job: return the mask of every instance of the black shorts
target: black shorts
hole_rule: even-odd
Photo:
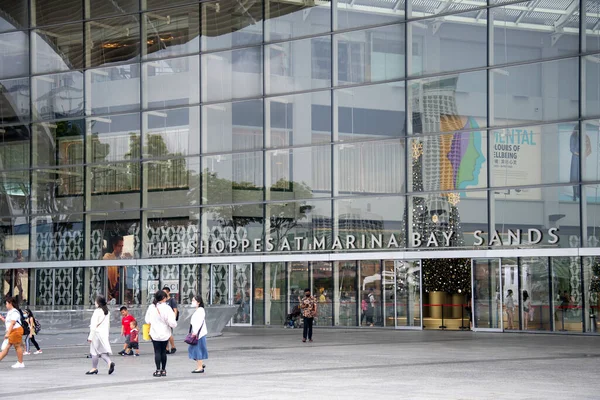
[[[130,342],[128,345],[128,349],[133,349],[138,350],[139,348],[139,342]]]

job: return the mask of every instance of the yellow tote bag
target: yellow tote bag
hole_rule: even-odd
[[[147,341],[149,341],[151,340],[150,333],[150,324],[143,324],[143,339]]]

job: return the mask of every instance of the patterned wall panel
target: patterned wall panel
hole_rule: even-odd
[[[146,233],[150,250],[149,256],[174,255],[183,255],[185,256],[197,254],[197,248],[194,252],[195,247],[190,246],[190,243],[197,242],[199,235],[198,225],[179,225],[177,226],[149,226]],[[175,254],[172,253],[172,247],[167,247],[166,243],[180,243],[180,251]]]
[[[36,276],[37,287],[36,304],[43,306],[53,306],[54,275],[54,269],[43,268],[36,271],[37,278]]]
[[[73,294],[74,298],[73,305],[84,305],[85,272],[84,268],[78,267],[80,268],[74,268],[74,292]]]
[[[93,305],[97,296],[105,293],[104,283],[104,279],[105,267],[90,267],[89,270],[90,275],[89,282],[89,289],[90,297],[88,301],[89,305]]]
[[[198,271],[199,269],[197,265],[190,265],[186,264],[181,266],[181,278],[180,299],[179,301],[183,304],[188,304],[191,302],[191,298],[198,293],[198,284],[197,286],[198,278]]]
[[[83,233],[80,231],[60,231],[56,232],[40,232],[36,234],[36,243],[35,256],[38,261],[57,261],[78,260],[83,259],[84,254],[83,250],[84,246]]]
[[[212,267],[212,288],[213,294],[213,303],[228,304],[229,298],[229,264],[213,264]]]
[[[103,230],[97,229],[91,232],[90,258],[93,260],[97,260],[102,258],[103,254],[103,234],[104,234]]]
[[[73,276],[73,268],[60,268],[54,270],[54,305],[61,306],[72,305]]]

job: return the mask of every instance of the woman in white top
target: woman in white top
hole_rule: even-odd
[[[529,295],[527,291],[523,291],[523,307],[524,329],[528,331],[528,323],[530,318],[531,312],[531,300]]]
[[[21,316],[16,299],[10,296],[5,299],[6,307],[8,311],[6,318],[1,318],[5,323],[6,332],[5,330],[4,340],[8,342],[6,346],[0,353],[0,360],[4,359],[8,352],[11,346],[14,347],[17,354],[17,362],[11,368],[24,368],[23,357],[22,337],[24,333],[23,327],[21,325]]]
[[[191,325],[190,332],[196,334],[198,338],[198,341],[196,345],[189,345],[188,352],[189,358],[196,361],[197,365],[195,370],[191,373],[204,373],[205,364],[204,366],[202,361],[208,358],[208,354],[206,342],[207,329],[206,324],[206,315],[202,298],[200,295],[195,295],[192,301],[192,306],[196,308],[196,309],[190,320]]]
[[[86,372],[87,375],[98,374],[98,366],[99,358],[102,358],[109,366],[108,374],[114,373],[115,363],[111,361],[109,356],[112,352],[109,340],[110,316],[106,300],[103,296],[97,296],[95,303],[96,309],[92,315],[90,325],[90,332],[88,337],[88,341],[90,344],[90,353],[92,357],[92,369]]]
[[[150,334],[154,349],[156,370],[153,374],[154,377],[166,376],[166,371],[167,355],[166,350],[169,339],[172,333],[170,328],[175,328],[177,324],[174,311],[166,302],[168,298],[165,292],[161,290],[155,293],[153,303],[148,309],[145,316],[146,323],[150,324]]]

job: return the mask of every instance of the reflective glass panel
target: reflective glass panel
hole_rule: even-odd
[[[198,5],[158,10],[149,13],[145,13],[143,18],[146,25],[146,36],[143,41],[146,48],[145,56],[149,59],[154,59],[186,54],[195,53],[200,50],[199,29],[200,22]]]
[[[512,125],[525,122],[546,121],[574,118],[578,117],[578,69],[578,58],[572,58],[542,63],[524,65],[491,70],[491,83],[493,87],[493,103],[494,118],[490,122],[492,126]]]
[[[88,158],[88,162],[96,163],[103,162],[111,162],[135,159],[139,159],[141,152],[140,145],[140,119],[139,114],[123,114],[104,117],[88,118],[88,134],[87,145],[89,149]]]
[[[250,100],[246,101],[209,105],[202,107],[203,135],[202,151],[205,153],[211,153],[241,150],[248,150],[259,149],[263,147],[263,100]]]
[[[409,125],[412,129],[411,134],[450,132],[460,130],[471,130],[486,126],[487,111],[486,107],[487,101],[486,96],[487,88],[485,71],[462,73],[453,75],[410,81],[408,88]]]
[[[336,215],[338,230],[338,235],[342,243],[342,248],[347,250],[364,249],[392,250],[405,247],[404,239],[405,223],[405,198],[401,196],[392,196],[388,197],[357,197],[349,199],[341,199],[335,200]]]
[[[183,208],[181,209],[151,209],[146,211],[147,222],[146,229],[146,235],[148,239],[144,251],[144,257],[186,256],[185,257],[199,255],[197,244],[200,238],[199,232],[200,210],[197,208]],[[168,225],[170,229],[163,229]]]
[[[233,203],[263,200],[263,156],[262,152],[250,152],[202,157],[203,180],[203,204],[212,204]]]
[[[581,78],[585,81],[581,88],[582,92],[582,115],[586,117],[600,116],[600,54],[596,54],[594,55],[589,55],[582,58],[582,67],[583,69]]]
[[[357,277],[357,263],[354,261],[335,261],[334,267],[339,278],[339,288],[335,299],[334,310],[337,312],[336,317],[336,325],[343,326],[356,326],[358,322],[357,313],[358,308],[361,303],[358,298]]]
[[[83,212],[84,176],[84,166],[71,167],[56,169],[37,169],[32,172],[32,213],[58,213]]]
[[[32,260],[43,261],[60,261],[84,260],[84,230],[83,215],[79,214],[63,214],[51,216],[40,216],[36,217],[33,230],[34,236],[35,249]]]
[[[84,64],[83,39],[83,24],[78,23],[49,27],[32,31],[32,45],[35,51],[32,55],[33,60],[32,67],[34,73],[40,73],[66,71],[83,68]]]
[[[199,56],[188,57],[156,61],[143,64],[144,84],[142,92],[144,96],[144,108],[160,108],[164,107],[186,105],[199,103]]]
[[[202,224],[207,228],[203,232],[202,237],[208,249],[206,252],[214,254],[231,253],[250,253],[263,251],[260,245],[263,237],[264,213],[264,204],[246,204],[244,205],[204,207],[202,211]]]
[[[0,35],[0,77],[3,78],[27,75],[29,72],[29,63],[28,59],[29,55],[29,44],[27,34],[26,32],[13,32]]]
[[[547,257],[524,257],[519,259],[521,271],[521,286],[522,290],[527,291],[530,296],[530,319],[528,323],[528,329],[532,330],[545,331],[551,330],[551,320],[554,320],[555,326],[560,313],[555,313],[550,304],[551,295],[549,283],[550,276],[549,266]],[[507,294],[505,289],[504,295]]]
[[[585,332],[598,332],[598,323],[597,316],[600,309],[600,258],[597,256],[594,257],[590,256],[581,258],[583,270],[583,278],[584,276],[583,287],[584,292],[583,295],[586,307],[584,311],[585,319]]]
[[[331,31],[330,13],[331,13],[330,1],[326,0],[322,0],[310,3],[289,3],[279,0],[264,0],[266,6],[265,10],[266,14],[265,16],[267,41],[288,39],[296,37]]]
[[[554,331],[565,332],[583,332],[583,286],[581,274],[580,257],[551,257],[550,262],[552,273],[552,286],[553,308],[555,316]]]
[[[476,23],[477,12],[466,13],[447,17],[443,23],[436,23],[428,24],[421,21],[409,23],[412,29],[413,47],[410,75],[432,74],[441,72],[481,67],[485,66],[487,61],[486,30],[486,17],[481,15]]]
[[[295,251],[316,251],[328,249],[332,243],[332,229],[331,225],[332,213],[332,205],[331,200],[306,200],[297,202],[271,203],[266,205],[266,214],[270,223],[265,244],[266,251],[282,252]],[[295,239],[300,237],[305,239]]]
[[[202,50],[206,51],[258,44],[262,42],[262,26],[263,0],[258,0],[240,7],[239,3],[232,0],[212,2],[201,2],[202,12]]]
[[[89,12],[91,18],[95,18],[113,15],[118,15],[136,12],[139,10],[139,0],[112,0],[108,2],[105,0],[90,0],[90,8]]]
[[[147,207],[168,207],[192,205],[199,205],[200,201],[200,166],[198,157],[191,157],[187,158],[164,159],[148,161],[143,163],[144,175],[146,177],[147,201]]]
[[[320,326],[333,326],[333,305],[334,293],[333,270],[331,262],[311,262],[313,293],[317,300],[317,315],[315,318],[316,323]]]
[[[331,192],[331,147],[327,145],[304,148],[268,151],[266,155],[266,162],[269,167],[268,188],[268,199],[273,200],[289,200],[330,196]]]
[[[31,206],[29,199],[31,187],[30,182],[29,171],[6,171],[2,173],[2,184],[0,187],[0,193],[4,199],[0,204],[0,211],[1,215],[10,216],[16,216],[25,215],[29,213]],[[9,228],[11,223],[13,227],[22,224],[28,224],[27,221],[18,220],[14,221],[7,221]]]
[[[539,247],[571,247],[570,243],[579,241],[580,218],[579,205],[579,197],[574,197],[572,185],[552,187],[513,189],[501,189],[493,191],[495,213],[493,217],[493,227],[498,233],[493,245],[498,246],[502,245],[535,244]],[[493,238],[489,238],[491,243]]]
[[[260,47],[254,47],[219,53],[206,54],[202,55],[202,101],[216,101],[255,96],[262,94],[262,52]]]
[[[0,18],[0,31],[7,31],[26,28],[28,24],[29,8],[28,0],[10,0],[6,1],[3,1],[1,7],[3,12],[7,17]]]
[[[415,248],[470,247],[474,245],[476,239],[472,233],[477,230],[481,230],[484,238],[488,228],[487,220],[488,216],[487,191],[470,191],[462,193],[451,192],[426,194],[419,196],[409,196],[408,212],[412,217],[412,224],[409,218],[408,247]]]
[[[114,163],[102,164],[89,167],[91,175],[91,179],[89,184],[92,197],[90,207],[91,210],[129,210],[139,208],[140,198],[139,192],[140,184],[140,163]],[[139,219],[139,212],[136,218]]]
[[[327,87],[331,86],[331,38],[329,36],[317,38],[301,40],[270,45],[265,48],[268,58],[270,75],[269,84],[267,88],[267,93],[278,93],[299,91]]]
[[[340,0],[337,6],[337,29],[341,30],[365,26],[384,24],[391,23],[405,19],[405,0],[400,0],[388,3],[384,3],[373,0],[363,0],[358,3],[348,0]]]
[[[404,141],[397,140],[388,140],[334,145],[338,156],[338,189],[340,194],[353,193],[369,193],[373,194],[388,193],[400,193],[404,191],[405,180],[404,175],[405,152]]]
[[[143,114],[144,122],[144,143],[143,158],[167,157],[171,157],[183,155],[193,155],[199,153],[199,144],[200,140],[199,125],[200,112],[198,107],[191,107],[152,111],[147,112]]]
[[[90,238],[91,260],[116,260],[138,258],[140,257],[139,227],[139,211],[117,211],[115,212],[96,212],[87,214],[91,216],[91,233],[85,236]],[[120,271],[114,267],[110,267],[106,268],[102,267],[100,271],[106,271],[108,280],[108,290],[118,290],[118,283]],[[99,290],[106,292],[103,284],[104,278],[96,282],[92,282],[100,285]]]
[[[361,317],[361,321],[360,326],[383,326],[383,319],[382,284],[382,280],[377,278],[381,276],[381,261],[377,260],[359,261],[359,295],[361,299],[361,309],[364,311]],[[364,308],[362,305],[364,300]]]
[[[30,229],[29,224],[29,217],[6,217],[4,218],[0,218],[0,228],[4,234],[0,238],[0,243],[3,247],[4,251],[0,258],[0,262],[6,263],[11,262],[18,258],[28,261],[30,253],[29,250],[30,246],[29,233]],[[4,293],[7,293],[3,284]],[[19,257],[19,249],[21,252],[21,257]],[[4,204],[1,208],[5,208]]]
[[[265,271],[263,263],[253,263],[252,268],[252,288],[251,292],[252,300],[252,325],[265,325],[265,298],[264,294],[265,280]]]
[[[39,120],[44,120],[74,117],[83,115],[83,105],[84,101],[83,86],[83,74],[79,72],[66,73],[34,77],[32,82],[33,118]]]
[[[491,163],[491,186],[494,187],[535,185],[539,184],[577,182],[579,178],[579,138],[577,121],[560,124],[530,126],[491,130],[489,135]],[[543,157],[547,154],[554,154],[554,157]]]
[[[67,121],[45,122],[33,124],[33,166],[52,166],[76,164],[84,164],[84,158],[83,138],[85,134],[85,125],[84,120],[69,120]]]
[[[18,125],[16,126],[5,126],[0,129],[0,170],[6,170],[28,168],[30,161],[30,130],[28,125]]]
[[[337,40],[338,74],[337,79],[338,85],[368,82],[373,82],[398,79],[405,75],[405,51],[404,24],[371,29],[363,31],[357,31],[335,35],[334,40]]]
[[[2,112],[0,112],[0,123],[5,124],[21,124],[30,120],[30,103],[31,99],[29,86],[30,80],[29,78],[16,78],[18,79],[0,80],[0,85],[4,88],[0,93],[0,105]]]
[[[405,136],[405,120],[406,116],[404,94],[405,96],[405,82],[394,82],[385,84],[339,89],[334,92],[337,109],[338,121],[338,141],[345,141],[378,139]]]
[[[265,101],[270,105],[270,130],[268,134],[267,147],[285,147],[294,145],[317,144],[331,141],[331,94],[327,91],[316,92],[304,94],[269,98]]]
[[[585,214],[586,220],[582,222],[586,225],[584,225],[585,238],[582,244],[585,247],[600,247],[600,185],[586,185],[581,187],[582,192],[585,203]],[[572,234],[569,238],[570,247],[578,247],[579,243],[577,234]],[[574,189],[579,190],[579,186],[574,186]]]
[[[392,263],[395,271],[395,278],[394,285],[396,292],[396,326],[421,326],[421,286],[420,282],[421,268],[419,261],[411,261],[395,260],[393,261],[385,261],[385,263]],[[387,276],[386,280],[392,280],[392,276]]]
[[[493,37],[494,45],[492,64],[501,64],[555,57],[561,55],[577,54],[579,50],[579,13],[575,3],[566,1],[567,2],[533,3],[528,7],[528,12],[522,14],[516,11],[514,6],[499,7],[491,9],[494,23]]]
[[[268,281],[265,284],[265,304],[268,310],[270,310],[266,317],[266,323],[269,325],[282,326],[286,320],[287,313],[286,309],[287,305],[287,287],[286,289],[287,278],[286,263],[281,262],[279,263],[265,263],[265,275],[269,277]],[[295,319],[299,320],[298,315]]]
[[[140,64],[133,64],[89,70],[86,71],[86,78],[88,82],[86,95],[89,100],[86,105],[88,115],[138,110],[140,106]],[[118,92],[118,96],[114,95]]]
[[[586,27],[582,45],[582,51],[596,51],[600,50],[600,0],[588,0],[584,3],[586,13],[584,26]]]
[[[79,0],[62,0],[59,2],[35,1],[31,2],[32,11],[31,16],[31,22],[32,26],[38,26],[58,24],[68,22],[83,20],[83,1]]]
[[[94,67],[108,65],[117,62],[132,62],[139,59],[140,51],[140,35],[139,18],[136,14],[135,16],[126,16],[100,20],[91,21],[86,24],[86,35],[87,59],[87,67]]]
[[[165,7],[165,2],[162,0],[147,0],[145,1],[146,5],[145,10],[150,10],[158,8],[162,8]],[[169,6],[182,5],[195,2],[195,0],[169,0],[168,4]]]

